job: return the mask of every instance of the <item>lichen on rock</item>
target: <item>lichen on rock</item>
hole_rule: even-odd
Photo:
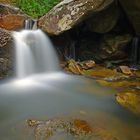
[[[64,0],[57,5],[45,15],[39,19],[38,24],[38,26],[44,30],[48,33],[53,35],[57,35],[72,28],[78,24],[82,21],[89,17],[94,13],[98,12],[102,10],[112,3],[114,1],[112,0],[85,0],[87,1],[83,0]]]

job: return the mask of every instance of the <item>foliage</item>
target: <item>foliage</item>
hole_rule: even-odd
[[[33,17],[33,18],[37,18],[43,15],[47,12],[59,2],[61,0],[16,0],[16,5],[23,11],[27,14]]]

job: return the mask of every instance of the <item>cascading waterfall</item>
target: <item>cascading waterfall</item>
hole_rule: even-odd
[[[18,32],[14,32],[13,35],[15,39],[16,55],[16,64],[15,68],[16,74],[18,78],[23,78],[27,76],[39,73],[50,73],[58,71],[60,71],[60,69],[58,59],[55,51],[50,40],[46,36],[41,30],[31,30],[33,31],[23,30],[25,31]]]

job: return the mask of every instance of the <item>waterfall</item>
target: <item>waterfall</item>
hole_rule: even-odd
[[[34,21],[32,19],[29,19],[25,20],[25,29],[32,29],[33,25],[34,25]]]
[[[139,38],[138,37],[134,37],[132,41],[132,45],[131,54],[130,62],[131,60],[131,66],[136,68],[137,67],[138,67],[140,60],[139,56],[140,52],[138,51],[140,51],[139,46]]]
[[[55,72],[60,70],[58,59],[55,51],[52,44],[47,36],[40,30],[24,30],[20,32],[13,32],[13,35],[15,40],[16,58],[16,62],[15,66],[16,76],[19,78],[23,78],[27,76],[39,73],[46,73]]]

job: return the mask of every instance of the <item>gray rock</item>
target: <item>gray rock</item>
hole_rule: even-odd
[[[57,35],[66,31],[72,28],[86,19],[92,15],[97,13],[103,10],[111,4],[112,4],[114,0],[64,0],[57,5],[45,15],[39,19],[38,24],[38,26],[48,33],[53,35]]]
[[[122,6],[124,9],[128,17],[134,28],[137,35],[140,35],[140,1],[138,0],[120,0],[120,2],[122,5]]]
[[[97,12],[94,14],[93,15],[93,16],[86,21],[87,25],[87,26],[89,29],[91,31],[99,33],[106,33],[112,30],[117,23],[117,22],[119,18],[119,9],[117,4],[115,3],[117,2],[113,2],[112,4],[103,10],[99,12]]]

